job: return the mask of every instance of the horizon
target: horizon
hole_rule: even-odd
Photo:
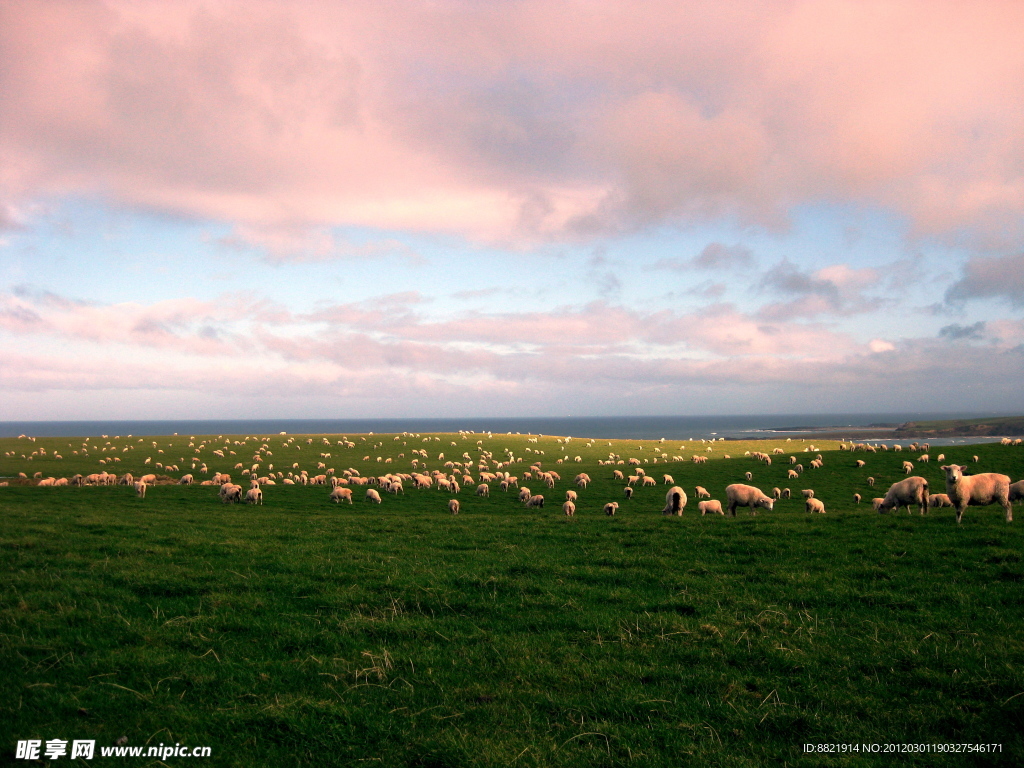
[[[913,1],[845,5],[750,0],[726,7],[690,2],[599,2],[564,6],[529,0],[509,5],[251,2],[137,3],[99,0],[63,6],[35,0],[0,5],[0,89],[0,421],[215,420],[272,412],[275,419],[368,418],[615,418],[635,412],[748,415],[890,413],[1024,413],[1024,158],[1024,119],[1014,104],[1024,85],[1024,4]]]

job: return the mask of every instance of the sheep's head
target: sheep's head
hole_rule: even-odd
[[[960,465],[953,464],[949,465],[944,465],[940,467],[946,474],[947,481],[955,483],[963,477],[963,471],[966,467]]]
[[[764,497],[756,501],[756,506],[765,508],[770,511],[774,509],[773,508],[774,500],[768,497]]]

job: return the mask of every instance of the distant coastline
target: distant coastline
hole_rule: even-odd
[[[1024,417],[975,417],[960,414],[892,413],[857,414],[721,415],[701,416],[529,417],[334,419],[172,420],[22,421],[0,422],[0,437],[15,437],[21,434],[45,437],[78,437],[108,435],[233,434],[336,434],[457,432],[462,429],[477,432],[540,434],[602,439],[755,439],[811,437],[819,439],[887,440],[917,437],[950,438],[1024,435]]]

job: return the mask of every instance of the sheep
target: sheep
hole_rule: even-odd
[[[144,499],[146,494],[146,490],[149,485],[141,480],[134,483],[134,487],[136,494],[138,498]]]
[[[867,484],[872,488],[875,484],[875,478],[871,476],[869,476],[866,480]]]
[[[863,460],[858,460],[854,463],[856,468],[861,468],[865,466],[866,462]]]
[[[379,492],[375,489],[371,488],[366,490],[365,497],[365,501],[372,503],[378,504],[382,504],[381,498]]]
[[[928,504],[929,508],[942,508],[947,507],[951,508],[954,506],[948,495],[944,493],[937,493],[933,494],[930,494]]]
[[[820,499],[812,498],[808,498],[805,503],[805,511],[808,513],[818,513],[823,514],[826,512],[824,503]]]
[[[563,505],[562,509],[566,516],[570,517],[574,516],[576,508],[573,502],[567,500]]]
[[[747,471],[745,474],[745,477],[748,482],[751,481],[753,477],[752,472]]]
[[[702,486],[695,486],[695,494],[698,499],[704,498],[708,499],[711,498],[711,494]]]
[[[331,491],[330,500],[336,503],[341,503],[342,501],[346,501],[351,505],[353,502],[352,492],[351,488],[341,486],[337,486]]]
[[[194,476],[191,474],[186,474],[181,477],[178,484],[185,485],[190,485],[194,483]]]
[[[855,504],[860,504],[862,500],[862,498],[861,494],[855,492],[854,496],[854,500]]]
[[[525,502],[532,496],[531,492],[529,488],[524,486],[524,487],[520,489],[520,492],[517,499],[521,502]]]
[[[772,490],[772,496],[773,500],[779,500],[782,496],[782,492],[780,488],[774,487]]]
[[[982,506],[994,503],[1002,504],[1006,514],[1006,522],[1013,522],[1012,505],[1009,500],[1010,477],[996,473],[986,473],[970,476],[962,474],[966,467],[961,465],[951,464],[940,467],[946,474],[946,492],[956,509],[957,524],[961,523],[963,512],[967,506]]]
[[[526,509],[539,508],[544,508],[544,495],[532,495],[527,501],[525,505]]]
[[[633,487],[624,487],[624,494],[626,499],[628,500],[632,498],[634,491]]]
[[[884,498],[877,497],[872,499],[872,507],[874,511],[879,512],[881,505],[884,501]]]
[[[613,501],[606,504],[603,509],[604,513],[608,516],[614,516],[618,508],[618,503]]]
[[[918,457],[917,461],[927,463],[931,460],[929,454],[925,453]]]
[[[909,515],[911,512],[911,504],[919,505],[920,515],[924,515],[929,503],[929,489],[928,482],[925,478],[918,476],[913,476],[893,484],[887,492],[878,508],[878,512],[883,513],[891,509],[897,509],[902,506],[906,506]]]
[[[453,515],[458,515],[460,510],[460,501],[454,498],[449,500],[448,505],[449,512]]]
[[[223,503],[229,503],[240,502],[242,498],[242,487],[229,482],[221,485],[219,495]]]
[[[761,507],[771,511],[773,507],[774,501],[759,489],[752,486],[741,484],[732,484],[726,487],[729,515],[735,518],[737,506],[747,506],[752,514],[757,515],[757,508]]]
[[[157,479],[155,474],[146,474],[139,478],[139,481],[149,484],[155,484]],[[106,484],[105,479],[98,475],[97,474],[98,483],[102,484]],[[227,482],[230,482],[230,478],[228,478]]]
[[[787,473],[787,479],[798,479],[799,477],[799,473],[792,469],[790,469]]]
[[[1018,501],[1024,499],[1024,480],[1011,484],[1009,487],[1009,493],[1008,498],[1010,502]]]
[[[261,489],[257,486],[247,491],[245,497],[245,502],[251,504],[263,504],[263,494]]]
[[[974,463],[978,463],[980,460],[978,455],[973,455],[972,458]]]
[[[627,480],[627,484],[631,486],[638,482],[640,479],[640,475],[630,475]]]
[[[623,480],[624,476],[622,471],[615,469],[617,470],[613,470],[613,480]]]
[[[570,502],[575,502],[577,499],[577,492],[572,490],[566,490],[566,500]]]
[[[643,476],[641,485],[646,487],[647,486],[656,486],[657,484],[655,478],[648,476]]]
[[[586,489],[587,485],[591,482],[591,478],[586,473],[582,473],[577,475],[574,481],[580,488]]]
[[[489,497],[489,485],[485,483],[482,483],[477,486],[476,492],[476,496]]]
[[[678,486],[672,486],[668,491],[666,495],[666,503],[662,513],[665,515],[671,515],[682,516],[684,510],[687,502],[687,497],[684,490]]]
[[[699,501],[697,507],[702,516],[710,513],[714,514],[725,515],[720,501],[716,500]]]
[[[806,498],[814,498],[815,493],[813,489],[802,489],[802,495]]]
[[[788,488],[783,488],[781,494],[781,498],[783,499],[787,499],[787,500],[791,498],[791,490]]]
[[[914,467],[913,463],[909,461],[905,461],[902,463],[902,467],[905,471],[905,474],[909,475],[913,471]]]

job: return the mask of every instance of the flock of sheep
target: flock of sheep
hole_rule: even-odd
[[[506,447],[503,462],[477,444],[479,455],[475,463],[468,452],[462,454],[463,461],[448,460],[442,469],[427,470],[418,457],[427,458],[426,450],[413,450],[412,471],[365,477],[355,467],[337,473],[320,460],[316,467],[324,472],[311,476],[308,470],[272,472],[274,465],[268,463],[266,475],[260,475],[261,462],[272,456],[268,438],[255,438],[260,444],[248,469],[239,461],[234,467],[250,477],[248,490],[235,483],[227,472],[219,472],[198,484],[219,486],[218,495],[223,503],[263,504],[263,485],[330,485],[330,502],[353,504],[353,486],[365,486],[365,502],[381,504],[381,492],[404,495],[406,486],[419,490],[435,487],[452,495],[446,506],[452,515],[460,513],[461,505],[458,495],[464,486],[476,484],[475,495],[488,497],[494,482],[503,492],[516,487],[518,500],[528,509],[544,508],[546,497],[520,485],[520,481],[538,481],[551,490],[562,477],[554,470],[544,469],[542,461],[532,461],[528,470],[519,474],[506,470],[517,460]],[[929,507],[949,507],[955,509],[958,524],[968,506],[1002,505],[1008,522],[1012,522],[1012,502],[1024,499],[1024,480],[1012,484],[1009,477],[998,473],[966,474],[967,466],[952,464],[940,467],[945,473],[945,493],[931,493],[926,477],[912,476],[892,484],[884,496],[872,500],[872,506],[878,513],[915,505],[923,516]],[[735,483],[725,487],[726,509],[703,486],[695,486],[699,514],[736,515],[737,507],[747,507],[752,515],[760,509],[772,510],[776,500],[792,497],[790,489],[773,488],[770,496],[751,484]],[[130,472],[120,476],[106,471],[67,478],[37,477],[39,486],[80,486],[121,484],[133,487],[139,498],[145,498],[147,488],[158,481],[155,472],[135,477]],[[608,461],[598,460],[599,465],[629,463],[631,475],[615,468],[611,479],[625,482],[623,493],[628,500],[633,496],[634,486],[658,486],[657,480],[646,473],[634,457],[625,462],[610,453]],[[687,504],[687,494],[668,473],[663,475],[663,483],[669,485],[662,514],[681,516]],[[825,506],[812,489],[804,489],[805,509],[808,513],[825,513]],[[568,490],[561,509],[566,516],[575,516],[578,490]],[[840,450],[874,452],[890,449],[889,445],[840,444]],[[790,455],[789,479],[799,479],[804,468]],[[573,482],[582,492],[592,482],[588,474],[578,473]],[[769,466],[772,462],[772,455],[756,451],[746,453]],[[913,444],[911,450],[924,449],[917,461],[929,462],[928,445]],[[614,500],[603,505],[605,515],[615,515],[620,505]],[[192,473],[182,475],[178,483],[188,486],[196,482]],[[193,468],[208,473],[206,463],[193,458]],[[824,465],[821,453],[809,462],[813,469]],[[344,437],[337,445],[355,449],[356,444]],[[915,464],[906,460],[901,464],[908,476]],[[1003,439],[1003,445],[1021,445],[1021,440]],[[221,458],[227,458],[223,447],[212,451]],[[867,462],[858,458],[853,465],[863,469]],[[330,452],[320,452],[320,459],[331,459]],[[156,463],[167,471],[178,467]],[[194,452],[210,447],[205,441]],[[854,494],[854,502],[861,503],[861,494]],[[746,481],[752,481],[752,472],[745,472]],[[571,438],[559,438],[558,442],[568,444]],[[281,446],[291,448],[292,437]],[[896,444],[891,449],[899,453],[903,448]],[[785,452],[776,446],[773,456]],[[248,438],[233,445],[246,446]],[[707,457],[694,455],[694,463]],[[326,438],[321,438],[324,445],[332,445]],[[874,486],[874,478],[868,477],[868,484]]]

